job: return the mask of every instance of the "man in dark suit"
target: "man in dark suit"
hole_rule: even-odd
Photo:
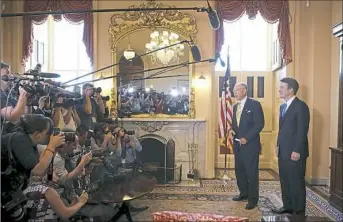
[[[247,85],[244,83],[237,83],[234,88],[234,95],[238,102],[233,106],[233,113],[232,128],[230,132],[233,139],[235,162],[235,172],[237,180],[237,184],[240,192],[240,194],[232,199],[235,201],[241,201],[248,200],[248,203],[245,208],[249,210],[256,207],[259,199],[259,173],[258,169],[259,165],[259,153],[261,149],[260,137],[260,133],[264,127],[264,114],[260,103],[257,101],[247,97]]]
[[[280,96],[286,102],[280,106],[279,131],[277,140],[278,152],[279,173],[282,193],[283,207],[279,209],[274,209],[274,213],[288,213],[301,215],[305,215],[306,201],[305,174],[306,170],[306,160],[309,155],[308,144],[308,140],[307,136],[309,127],[310,116],[309,109],[306,103],[296,97],[296,94],[299,88],[298,82],[292,78],[283,78],[281,81],[279,90]]]

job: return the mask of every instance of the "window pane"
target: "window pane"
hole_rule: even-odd
[[[264,19],[258,14],[254,20],[250,20],[247,15],[242,16],[238,21],[232,22],[224,22],[224,43],[220,53],[223,60],[227,60],[228,49],[230,56],[230,67],[232,71],[268,71],[271,65],[269,54],[270,48],[268,44],[271,37],[271,25],[264,21]],[[216,70],[225,70],[227,67],[221,67],[218,62],[216,65]]]
[[[54,80],[54,81],[63,82],[61,83],[68,81],[77,77],[77,71],[68,71],[62,70],[64,71],[58,70],[52,70],[53,73],[57,73],[57,74],[61,75],[61,77]]]
[[[71,24],[63,19],[59,22],[54,22],[53,34],[54,40],[53,48],[54,52],[53,53],[54,69],[59,70],[63,69],[66,70],[78,70],[78,46],[80,38],[80,29],[83,33],[83,25],[75,25]]]
[[[267,63],[269,50],[268,49],[268,23],[264,21],[264,20],[259,14],[254,20],[250,20],[247,16],[244,16],[242,20],[242,33],[241,37],[242,41],[241,47],[242,59],[242,70],[247,71],[268,71]],[[271,38],[271,32],[270,35]]]

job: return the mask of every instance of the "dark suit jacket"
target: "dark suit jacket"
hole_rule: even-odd
[[[264,114],[261,105],[258,101],[248,98],[247,99],[242,110],[239,127],[238,127],[236,119],[237,104],[234,105],[233,109],[233,113],[232,128],[236,134],[234,138],[238,138],[239,139],[244,138],[248,141],[247,144],[240,146],[239,143],[234,140],[234,146],[235,152],[241,149],[247,149],[250,153],[256,152],[260,152],[261,148],[260,137],[260,133],[264,127]]]
[[[309,155],[308,144],[308,140],[307,136],[309,127],[310,116],[309,109],[306,103],[296,97],[288,108],[283,118],[281,118],[281,108],[280,106],[279,127],[278,138],[277,143],[278,147],[278,157],[282,159],[290,159],[293,151],[299,153],[300,153],[300,158],[304,158],[306,159]]]

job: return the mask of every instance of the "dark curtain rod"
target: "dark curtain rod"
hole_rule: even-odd
[[[150,11],[170,11],[175,10],[182,11],[191,10],[199,12],[208,12],[209,9],[208,9],[204,7],[179,7],[181,8],[175,7],[168,7],[166,8],[134,8],[114,9],[95,9],[83,10],[79,10],[61,11],[63,10],[57,11],[43,11],[27,12],[7,13],[3,13],[2,12],[1,17],[8,17],[29,16],[50,15],[76,14],[85,13],[92,13],[113,12],[129,12]]]

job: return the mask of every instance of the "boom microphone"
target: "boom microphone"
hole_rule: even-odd
[[[192,54],[193,60],[197,62],[201,61],[201,56],[199,48],[194,42],[191,36],[190,37],[190,41],[187,41],[187,42],[191,47],[190,49]]]
[[[210,5],[209,1],[207,0],[208,5],[208,9],[207,11],[210,24],[212,28],[212,29],[216,30],[220,28],[220,23],[218,15],[215,9],[214,11]]]
[[[192,45],[191,48],[192,58],[193,56],[194,61],[198,61],[197,62],[201,61],[201,56],[199,48],[197,45]]]
[[[225,67],[225,63],[221,58],[220,53],[217,53],[215,59],[216,61],[219,60],[222,67]]]

